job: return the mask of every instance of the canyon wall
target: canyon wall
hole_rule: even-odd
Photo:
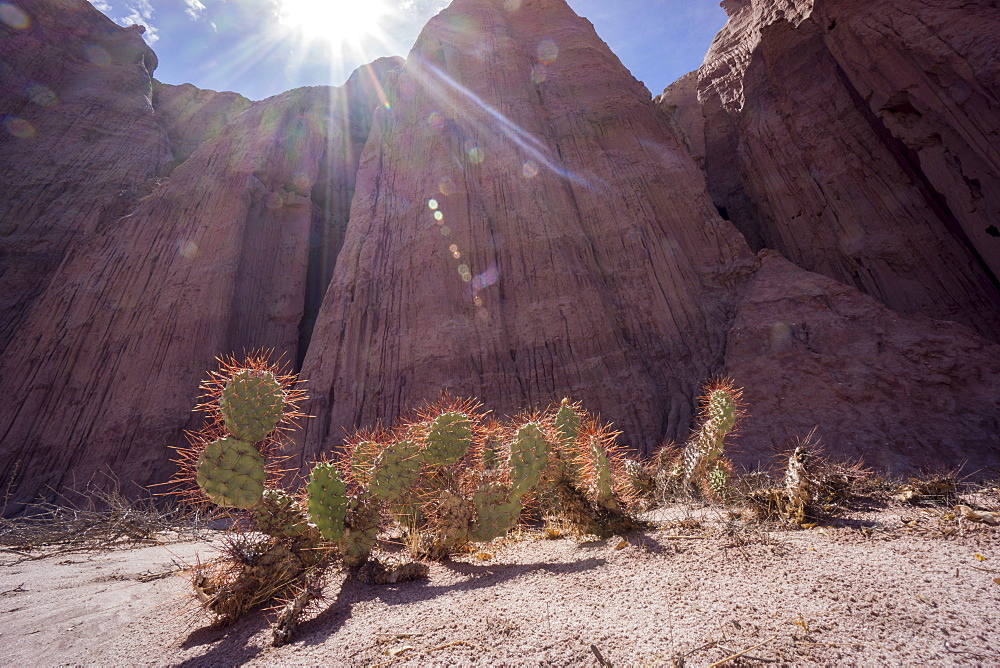
[[[692,155],[703,162],[716,206],[741,229],[754,249],[775,248],[798,265],[859,288],[897,311],[964,323],[994,341],[1000,340],[1000,127],[1000,43],[992,36],[1000,32],[1000,12],[995,1],[957,5],[941,0],[902,2],[843,0],[725,0],[729,20],[712,45],[701,68],[657,98],[691,146]]]
[[[154,81],[155,58],[135,28],[119,28],[82,0],[18,0],[26,21],[0,24],[0,100],[5,118],[0,138],[0,385],[11,400],[0,403],[0,478],[12,491],[11,513],[36,496],[84,486],[101,472],[140,486],[163,481],[171,474],[170,451],[200,419],[189,411],[214,357],[267,347],[302,373],[310,398],[290,466],[329,452],[353,429],[390,421],[442,393],[477,397],[499,414],[535,409],[570,395],[621,430],[623,443],[639,453],[688,434],[700,385],[725,373],[745,388],[751,411],[738,444],[740,462],[754,467],[815,426],[832,454],[862,455],[872,464],[896,472],[961,463],[983,475],[1000,460],[1000,382],[996,264],[996,68],[988,2],[951,9],[927,0],[877,12],[878,3],[726,0],[729,17],[701,70],[677,82],[655,101],[565,0],[458,0],[428,23],[407,59],[380,59],[341,86],[297,89],[262,101]]]
[[[525,0],[516,8],[489,0],[457,0],[426,26],[402,69],[388,77],[393,109],[378,111],[362,160],[347,236],[302,372],[313,398],[306,412],[320,417],[306,424],[303,455],[308,459],[335,446],[352,426],[390,420],[442,391],[481,398],[488,407],[505,415],[571,395],[615,424],[629,444],[641,449],[686,436],[699,386],[721,368],[725,337],[741,287],[757,263],[738,231],[719,217],[706,195],[703,175],[686,156],[648,95],[597,36],[589,22],[576,16],[562,0]]]
[[[151,75],[155,62],[136,30],[116,26],[85,3],[64,3],[72,12],[53,12],[50,3],[22,3],[32,22],[13,36],[15,45],[38,52],[14,52],[12,71],[25,80],[46,82],[57,101],[39,110],[24,102],[22,114],[35,133],[4,134],[5,171],[2,179],[4,211],[4,296],[22,294],[3,316],[10,328],[0,360],[0,377],[9,400],[0,405],[0,475],[13,481],[14,500],[24,501],[43,490],[82,487],[100,470],[142,485],[164,480],[172,471],[169,446],[183,443],[182,429],[198,423],[191,413],[199,383],[218,355],[267,347],[293,365],[299,357],[337,254],[372,108],[380,104],[380,77],[400,63],[387,58],[354,75],[343,88],[301,88],[254,104],[236,95],[154,84]],[[62,49],[93,49],[95,33],[103,37],[103,53],[121,41],[129,64],[79,62]],[[110,194],[133,178],[132,191]],[[4,85],[4,92],[15,97],[25,90]],[[62,16],[66,23],[50,23],[50,16]]]

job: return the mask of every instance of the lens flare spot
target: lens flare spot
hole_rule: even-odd
[[[429,125],[434,129],[439,131],[443,129],[445,124],[444,119],[439,112],[434,111],[429,115],[427,120]]]
[[[34,127],[26,120],[18,117],[8,116],[3,119],[3,125],[8,133],[15,137],[23,139],[29,139],[34,137],[36,133]]]
[[[461,253],[458,251],[454,251],[452,254],[453,258],[456,259],[460,259],[461,257]]]
[[[472,286],[477,292],[487,287],[496,283],[498,278],[498,270],[494,267],[490,267],[490,268],[478,275],[473,280]]]
[[[458,252],[458,248],[456,244],[453,244],[449,246],[449,250],[453,253],[454,253]]]
[[[531,79],[534,84],[540,84],[546,81],[548,77],[548,72],[544,65],[537,64],[532,67]]]
[[[463,281],[469,282],[473,279],[468,266],[464,264],[460,264],[458,268],[458,272]]]
[[[99,66],[105,66],[111,63],[111,58],[107,51],[98,45],[91,44],[84,47],[84,54],[88,61]]]
[[[434,216],[435,220],[440,221],[442,221],[444,217],[443,212],[439,211],[434,211]]]
[[[481,298],[478,294],[473,297],[474,306],[481,307],[483,303]]]
[[[31,24],[31,20],[28,14],[13,3],[0,2],[0,22],[16,30],[27,30]]]
[[[557,59],[559,51],[557,46],[553,40],[549,39],[543,39],[539,44],[536,51],[538,61],[544,64],[549,64],[553,62]]]
[[[181,256],[190,259],[195,257],[198,252],[198,246],[193,242],[189,240],[185,240],[178,243],[178,251]]]
[[[534,178],[539,172],[539,168],[536,162],[530,160],[525,162],[522,169],[522,174],[526,179]]]
[[[432,198],[428,200],[428,208],[432,210],[437,210],[439,206],[439,204],[437,200]]]
[[[447,177],[441,181],[439,185],[439,191],[442,195],[447,196],[451,195],[456,190],[456,186],[454,182],[450,177]]]
[[[446,225],[440,227],[441,234],[444,236],[448,236],[450,233],[450,228]]]
[[[58,96],[52,90],[40,83],[30,83],[25,90],[26,94],[30,100],[34,103],[44,107],[51,107],[58,104]]]
[[[483,150],[478,146],[473,146],[467,150],[468,159],[470,163],[477,165],[482,163],[485,158],[485,154]]]

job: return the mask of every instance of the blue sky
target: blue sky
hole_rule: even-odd
[[[302,85],[341,84],[357,66],[383,55],[406,55],[426,21],[447,4],[449,0],[91,0],[92,4],[123,26],[137,23],[147,26],[146,38],[160,58],[156,78],[169,84],[191,83],[201,88],[236,91],[252,99],[261,99]],[[698,67],[714,35],[727,19],[717,0],[568,0],[575,11],[591,20],[599,34],[639,80],[655,95],[679,76]],[[336,26],[334,44],[317,36],[331,30],[322,26]],[[372,8],[382,10],[373,17]]]

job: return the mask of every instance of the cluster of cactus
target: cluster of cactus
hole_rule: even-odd
[[[360,436],[349,443],[342,469],[354,486],[365,486],[406,534],[414,557],[439,559],[467,550],[470,543],[489,541],[504,535],[517,526],[525,507],[545,498],[557,498],[551,512],[561,514],[582,532],[604,535],[624,532],[639,526],[625,511],[615,482],[622,479],[612,445],[614,434],[598,428],[581,408],[566,401],[546,413],[522,416],[505,423],[489,422],[474,403],[446,399],[419,412],[415,418],[385,432]],[[572,504],[558,501],[570,497]]]
[[[724,456],[726,443],[733,435],[744,414],[741,389],[735,388],[731,380],[725,379],[707,383],[700,400],[699,422],[687,442],[680,449],[671,442],[662,446],[648,465],[632,460],[626,460],[626,471],[631,486],[637,497],[646,499],[649,505],[683,494],[702,495],[717,499],[725,498],[732,476],[732,463]]]
[[[180,450],[179,492],[235,511],[242,528],[232,533],[220,558],[199,568],[193,582],[197,596],[221,621],[232,620],[269,600],[285,600],[273,630],[275,645],[288,641],[303,610],[321,593],[324,574],[337,562],[376,582],[393,582],[427,575],[422,563],[391,570],[369,560],[380,533],[394,523],[405,533],[415,557],[439,559],[468,550],[471,542],[485,542],[504,535],[517,525],[527,505],[561,515],[581,532],[602,535],[625,532],[641,526],[630,516],[613,433],[597,424],[580,406],[566,401],[544,413],[522,417],[504,424],[488,422],[474,402],[445,399],[395,428],[352,438],[339,460],[316,463],[300,492],[293,494],[278,487],[277,455],[289,428],[301,417],[296,404],[304,397],[295,380],[259,356],[241,363],[226,359],[202,386],[205,401],[197,407],[210,415],[204,430],[189,435],[190,446]]]
[[[318,494],[327,504],[315,512],[290,493],[275,486],[278,472],[274,455],[280,450],[288,432],[302,416],[297,407],[304,396],[295,379],[270,362],[263,353],[238,362],[234,359],[220,359],[220,366],[202,385],[204,402],[195,408],[209,414],[204,429],[189,435],[190,447],[177,449],[180,454],[176,491],[194,501],[206,500],[221,507],[245,512],[253,531],[236,530],[226,539],[221,557],[199,567],[192,580],[197,598],[221,621],[232,621],[269,600],[301,601],[316,596],[317,584],[333,561],[333,552],[325,547],[326,534],[318,528],[336,524],[337,501]],[[275,627],[276,645],[290,637],[299,613],[290,617],[283,613]]]

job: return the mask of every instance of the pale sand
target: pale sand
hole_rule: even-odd
[[[658,517],[689,520],[630,538],[581,543],[565,539],[508,540],[457,562],[430,565],[430,581],[373,587],[335,575],[326,591],[328,600],[303,623],[290,646],[271,648],[268,615],[262,612],[226,629],[213,628],[190,596],[189,582],[179,573],[155,577],[214,555],[213,542],[177,542],[104,552],[62,553],[28,561],[8,551],[0,552],[0,663],[6,666],[95,665],[326,665],[345,666],[512,665],[600,665],[591,645],[613,666],[668,666],[681,656],[688,666],[704,666],[753,647],[728,665],[811,664],[834,665],[1000,665],[1000,532],[998,528],[960,522],[958,536],[940,537],[940,509],[890,508],[855,516],[844,527],[740,532],[735,539],[724,534],[726,522],[720,510],[674,507]],[[929,533],[906,533],[909,519]],[[690,528],[692,518],[699,518],[702,526]],[[871,533],[857,529],[878,524]]]

